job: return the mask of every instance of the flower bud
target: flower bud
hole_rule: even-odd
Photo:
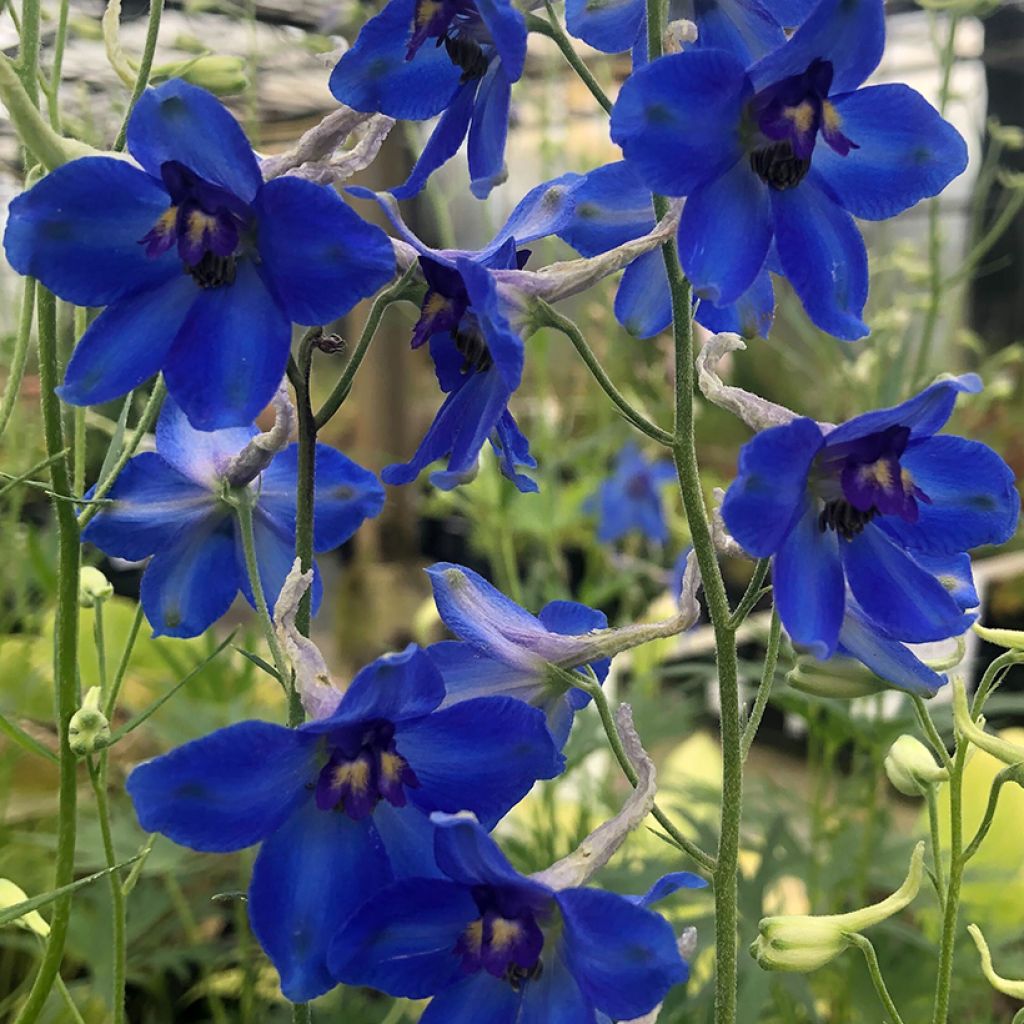
[[[68,729],[69,746],[76,755],[85,756],[107,746],[110,741],[110,729],[108,720],[100,709],[100,688],[93,687],[87,692],[81,708],[71,717]]]
[[[986,627],[978,623],[974,623],[972,629],[980,638],[994,645],[1010,650],[1024,651],[1024,631],[1011,629]]]
[[[995,972],[992,962],[991,953],[983,935],[976,924],[968,925],[968,930],[978,950],[981,962],[982,971],[986,979],[994,989],[1016,1000],[1024,1000],[1024,981],[1011,980],[1002,977]]]
[[[168,78],[179,77],[193,84],[203,87],[217,95],[233,95],[245,90],[249,83],[245,70],[246,66],[244,59],[239,57],[223,55],[204,55],[179,64],[167,65],[159,69],[162,74]]]
[[[948,770],[936,764],[934,757],[924,744],[911,735],[903,734],[893,743],[885,758],[884,767],[890,782],[899,792],[907,796],[924,796],[933,787],[940,783],[948,780]]]
[[[686,45],[696,43],[698,36],[698,30],[695,22],[685,19],[678,19],[669,22],[665,28],[664,35],[664,53],[669,54],[682,52]]]
[[[965,687],[962,679],[956,678],[953,682],[954,721],[958,732],[972,744],[988,753],[992,756],[1011,766],[1024,764],[1024,748],[1000,737],[987,733],[984,729],[984,720],[980,719],[976,722],[972,717],[968,707]]]
[[[6,878],[0,878],[0,910],[7,910],[29,899],[28,895],[14,882]],[[50,928],[38,911],[32,910],[15,919],[12,923],[17,926],[35,933],[44,938],[48,936]]]
[[[764,918],[760,923],[758,937],[750,948],[751,954],[763,969],[791,972],[806,973],[822,967],[841,953],[849,944],[847,936],[879,923],[904,909],[917,896],[923,876],[924,842],[917,844],[913,852],[907,877],[899,889],[886,899],[876,904],[843,914],[814,916],[810,915],[776,916]]]
[[[79,605],[83,608],[92,608],[96,603],[109,599],[114,593],[113,586],[101,571],[93,567],[86,566],[81,569],[79,581]]]

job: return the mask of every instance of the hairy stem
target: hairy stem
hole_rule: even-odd
[[[852,934],[846,937],[851,943],[861,949],[866,961],[869,973],[879,999],[891,1020],[891,1024],[903,1024],[902,1019],[889,992],[883,977],[875,949],[869,939],[859,934]]]
[[[0,437],[5,432],[17,402],[24,376],[29,348],[34,310],[35,284],[34,279],[26,277],[24,281],[19,321],[7,379],[0,405]]]
[[[745,761],[755,738],[771,694],[778,658],[781,636],[781,623],[777,609],[773,607],[767,648],[761,678],[752,708],[741,737],[741,751],[743,760]]]
[[[562,27],[550,2],[546,0],[545,5],[548,21],[531,14],[526,14],[528,30],[545,36],[555,42],[563,56],[606,113],[610,114],[613,104],[589,69],[576,52],[574,46]]]
[[[147,33],[136,79],[125,115],[113,147],[114,151],[121,151],[125,148],[128,123],[135,105],[148,85],[155,53],[164,4],[164,0],[150,0],[150,8],[147,26]]]

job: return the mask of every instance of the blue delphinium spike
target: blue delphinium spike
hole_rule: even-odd
[[[668,528],[665,519],[661,488],[666,481],[675,479],[675,469],[670,462],[649,462],[635,445],[627,444],[618,455],[613,473],[585,503],[584,510],[598,515],[598,540],[603,543],[612,543],[635,531],[655,543],[665,544],[669,539]]]

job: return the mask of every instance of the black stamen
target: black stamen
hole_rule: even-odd
[[[759,177],[772,188],[779,191],[789,190],[799,184],[807,174],[811,165],[810,159],[797,158],[794,153],[790,141],[783,141],[754,151],[750,155],[750,166]]]
[[[479,44],[472,39],[460,37],[454,37],[446,35],[443,40],[446,51],[453,64],[462,69],[461,84],[483,77],[487,70],[489,61]]]
[[[197,264],[193,266],[186,266],[186,270],[201,288],[208,289],[234,283],[236,272],[236,261],[234,256],[220,257],[208,250]]]
[[[456,347],[465,360],[462,369],[462,373],[477,372],[484,372],[493,366],[493,359],[481,332],[477,329],[453,334]]]
[[[525,968],[511,962],[506,970],[505,979],[510,985],[514,991],[518,992],[526,981],[539,979],[543,972],[543,962],[539,960],[531,968]]]
[[[878,513],[878,509],[874,507],[866,511],[858,510],[844,500],[835,500],[826,503],[818,519],[818,525],[821,532],[831,529],[846,540],[851,540],[862,532],[865,528]]]

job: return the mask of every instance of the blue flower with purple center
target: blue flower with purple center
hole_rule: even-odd
[[[450,563],[436,563],[427,570],[441,620],[460,640],[435,643],[426,650],[444,676],[448,703],[486,695],[509,695],[543,710],[553,737],[560,748],[567,742],[575,713],[590,702],[590,696],[581,689],[567,685],[563,677],[552,674],[552,665],[571,673],[590,670],[600,684],[606,677],[611,663],[594,632],[608,629],[605,613],[573,601],[551,601],[536,617],[501,593],[472,569]]]
[[[416,999],[434,997],[421,1018],[423,1024],[477,1024],[485,1014],[488,1024],[593,1024],[638,1018],[657,1007],[671,988],[689,977],[670,924],[646,905],[678,889],[703,885],[703,880],[683,872],[665,877],[645,897],[633,898],[590,888],[556,889],[518,873],[480,826],[469,818],[434,815],[436,861],[441,877],[408,879],[386,888],[358,910],[333,941],[328,962],[338,982],[372,986],[393,995]]]
[[[256,555],[261,585],[272,607],[294,560],[298,455],[295,443],[282,450],[256,477],[242,481],[228,480],[232,462],[257,433],[256,427],[197,431],[172,399],[167,398],[156,429],[156,451],[138,454],[125,465],[107,496],[113,503],[103,506],[83,531],[82,538],[110,555],[134,561],[151,558],[141,579],[141,605],[156,635],[187,637],[199,635],[226,613],[239,591],[256,607],[244,556],[241,533],[231,492],[232,484],[245,489],[244,499],[251,502]],[[315,457],[314,548],[317,553],[335,549],[351,537],[366,518],[376,517],[384,506],[384,491],[374,474],[327,445],[317,444]],[[314,577],[313,606],[318,607],[321,589],[318,571]]]
[[[290,176],[264,182],[257,159],[238,123],[212,95],[179,79],[144,92],[132,113],[127,132],[128,147],[137,164],[109,157],[86,157],[61,166],[12,202],[4,243],[9,262],[18,272],[33,276],[61,298],[80,306],[107,306],[84,334],[70,360],[60,396],[73,405],[92,405],[123,395],[162,370],[170,393],[194,425],[204,430],[247,425],[269,403],[283,377],[291,343],[291,323],[319,325],[338,318],[389,280],[394,272],[394,254],[385,234],[353,213],[333,190]]]
[[[335,982],[327,968],[328,945],[342,923],[372,894],[400,877],[436,876],[430,812],[471,809],[491,828],[539,779],[555,777],[564,766],[538,711],[510,698],[484,697],[439,710],[446,693],[440,676],[425,653],[411,645],[405,652],[380,658],[357,674],[334,713],[294,729],[258,721],[236,723],[138,766],[126,781],[141,827],[194,850],[225,853],[261,843],[249,890],[248,910],[254,934],[280,974],[283,993],[294,1002],[305,1002],[332,988]]]
[[[613,473],[585,503],[584,510],[598,515],[598,540],[603,543],[613,543],[635,531],[654,543],[665,544],[669,538],[662,497],[662,488],[667,481],[675,480],[675,468],[667,461],[649,462],[635,444],[627,444],[618,455]]]
[[[523,16],[508,0],[391,0],[381,12],[365,24],[351,49],[344,54],[331,75],[330,88],[336,99],[357,110],[383,113],[396,119],[421,120],[442,115],[406,182],[392,192],[400,198],[412,197],[423,188],[431,174],[457,152],[468,134],[468,157],[472,194],[481,199],[506,178],[504,156],[512,84],[522,76],[528,34]]]
[[[866,250],[853,216],[874,221],[889,218],[941,190],[966,167],[967,151],[963,139],[917,92],[903,85],[860,86],[879,62],[885,41],[882,0],[822,0],[786,44],[749,66],[725,49],[697,49],[665,57],[637,70],[624,85],[611,116],[612,136],[643,183],[655,193],[687,197],[678,232],[680,262],[698,297],[720,307],[735,304],[776,261],[816,325],[839,338],[856,339],[869,332],[861,317],[869,288]]]
[[[992,449],[977,441],[937,433],[951,416],[958,392],[977,392],[982,385],[975,375],[938,382],[897,407],[866,413],[832,429],[805,418],[760,432],[740,450],[739,475],[726,494],[721,511],[728,530],[750,555],[773,558],[775,603],[789,636],[822,659],[831,656],[841,642],[849,596],[884,637],[904,643],[924,643],[961,635],[974,618],[965,613],[964,565],[956,561],[975,546],[1004,543],[1016,530],[1020,502],[1012,471]]]

